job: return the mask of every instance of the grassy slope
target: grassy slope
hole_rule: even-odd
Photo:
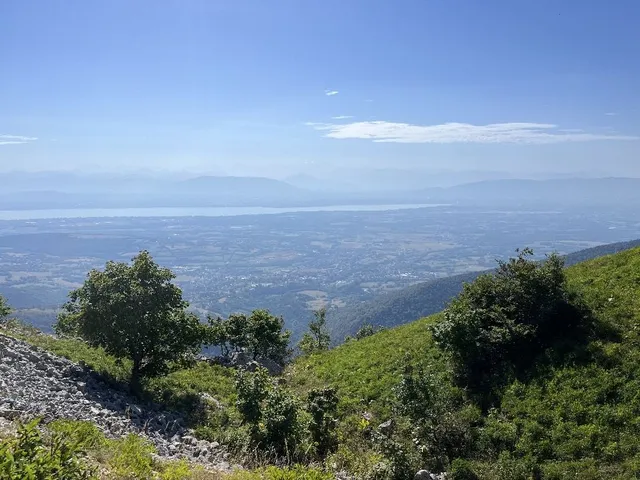
[[[640,247],[570,267],[567,272],[569,283],[580,290],[602,324],[612,327],[620,334],[617,340],[595,341],[590,345],[591,361],[583,365],[572,365],[556,368],[547,377],[536,380],[527,385],[515,384],[505,394],[497,426],[515,432],[510,449],[515,455],[535,457],[549,466],[545,478],[563,478],[572,467],[572,462],[579,462],[578,472],[586,478],[599,478],[606,473],[611,478],[629,478],[640,473],[640,368]],[[382,417],[389,413],[389,403],[406,353],[410,354],[412,363],[430,364],[435,368],[447,368],[438,354],[426,329],[426,325],[437,320],[437,315],[379,333],[364,340],[344,345],[328,352],[299,360],[291,366],[288,373],[291,384],[301,391],[321,385],[332,385],[338,388],[342,399],[343,412],[354,413],[369,409]],[[593,462],[593,472],[587,474],[584,469],[587,462]],[[555,477],[553,468],[561,469]]]
[[[381,417],[389,413],[389,401],[393,396],[393,388],[407,360],[413,363],[419,363],[437,365],[443,361],[427,330],[427,325],[437,320],[437,315],[396,328],[386,330],[358,341],[351,341],[327,352],[299,358],[288,370],[286,374],[289,384],[295,389],[303,393],[310,389],[331,385],[338,389],[343,413],[352,413],[366,410]]]

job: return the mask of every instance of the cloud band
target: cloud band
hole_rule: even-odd
[[[557,125],[536,123],[505,123],[482,125],[476,125],[464,123],[448,123],[436,125],[417,125],[380,121],[370,121],[341,124],[311,123],[307,124],[317,130],[325,132],[326,137],[337,139],[367,139],[376,142],[407,143],[481,143],[486,144],[503,143],[526,144],[545,144],[567,142],[577,142],[611,140],[640,140],[637,136],[589,133],[581,130],[568,131],[559,129]]]

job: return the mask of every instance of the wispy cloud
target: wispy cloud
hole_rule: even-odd
[[[336,90],[325,90],[325,95],[329,96],[333,96],[338,94],[340,92]]]
[[[608,112],[604,114],[607,116],[615,116],[619,115],[615,112]]]
[[[340,120],[353,118],[353,116],[349,115],[338,115],[340,116],[335,116],[331,118],[335,120]]]
[[[0,134],[0,145],[21,144],[29,143],[37,140],[37,137],[31,137],[16,135]]]
[[[416,143],[481,143],[485,144],[500,143],[533,144],[546,144],[566,142],[579,142],[603,140],[640,140],[638,136],[590,133],[582,131],[564,131],[559,129],[557,125],[536,123],[506,123],[482,125],[477,125],[462,123],[448,123],[436,125],[417,125],[380,121],[368,121],[343,124],[320,124],[316,123],[308,124],[317,130],[326,132],[325,137],[340,139],[367,139],[377,142]]]

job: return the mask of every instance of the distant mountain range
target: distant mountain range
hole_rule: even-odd
[[[416,284],[398,291],[390,293],[369,301],[328,312],[328,324],[335,340],[341,341],[346,335],[353,335],[364,325],[370,324],[375,326],[392,327],[410,322],[442,311],[451,300],[462,291],[464,283],[471,282],[481,275],[492,272],[494,270],[478,271]],[[608,244],[578,251],[564,256],[566,267],[595,258],[640,246],[640,239],[631,241]]]
[[[308,176],[297,176],[290,179],[296,185],[284,181],[261,177],[203,176],[192,178],[174,178],[166,176],[126,175],[85,175],[62,172],[25,173],[21,172],[0,174],[0,183],[3,187],[0,197],[0,210],[71,208],[182,207],[248,206],[282,207],[360,204],[414,204],[435,203],[508,207],[513,206],[551,207],[556,206],[640,206],[640,178],[573,178],[538,180],[524,179],[494,179],[443,187],[419,188],[422,183],[418,178],[413,184],[408,183],[405,172],[390,171],[385,184],[377,171],[366,183],[375,190],[362,189],[362,184],[349,177],[320,181]],[[439,182],[451,181],[455,177],[443,175]],[[480,174],[471,172],[470,178]],[[488,177],[494,173],[484,172]],[[465,176],[456,175],[459,180]]]
[[[575,178],[542,180],[514,179],[493,180],[464,184],[445,188],[424,190],[425,197],[440,202],[479,202],[483,204],[528,204],[551,205],[555,204],[564,205],[599,205],[622,204],[629,202],[640,203],[640,178],[614,177],[606,178]]]

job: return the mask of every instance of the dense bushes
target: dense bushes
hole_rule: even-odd
[[[0,442],[0,477],[4,480],[45,479],[70,480],[83,480],[95,478],[95,470],[89,467],[83,457],[83,451],[79,442],[69,441],[61,434],[55,434],[45,441],[37,427],[39,422],[37,419],[19,428],[17,438]]]
[[[228,474],[206,469],[202,466],[190,464],[186,460],[172,461],[163,461],[154,456],[155,448],[140,436],[132,434],[119,439],[107,439],[93,423],[68,420],[58,420],[45,426],[38,425],[40,421],[36,420],[19,428],[17,437],[0,441],[0,480],[94,480],[103,479],[126,480],[331,480],[334,476],[319,469],[299,465],[288,467],[268,467],[255,470],[239,470]]]
[[[454,299],[444,312],[444,320],[433,325],[432,332],[437,345],[451,357],[456,377],[460,384],[476,395],[483,408],[487,408],[496,402],[500,395],[500,390],[514,379],[526,374],[535,360],[548,349],[568,341],[574,349],[591,330],[591,321],[587,311],[567,287],[562,260],[557,255],[551,255],[542,263],[534,262],[528,258],[534,252],[525,248],[517,257],[500,263],[497,272],[492,275],[482,275],[472,283],[465,285],[462,293]]]
[[[481,421],[481,411],[465,398],[464,392],[452,385],[445,373],[419,370],[414,372],[409,366],[403,376],[401,383],[396,389],[398,414],[407,418],[411,427],[410,433],[415,447],[419,453],[423,464],[437,471],[445,471],[454,459],[467,456],[473,451],[475,439],[474,429]]]
[[[337,437],[335,432],[335,428],[337,424],[337,414],[338,398],[335,389],[330,388],[312,390],[308,393],[307,404],[307,409],[311,417],[309,425],[309,430],[316,453],[319,458],[323,458],[337,447]]]
[[[263,456],[279,459],[284,457],[289,461],[296,461],[316,459],[323,460],[326,455],[337,447],[337,439],[335,432],[338,399],[333,389],[314,390],[308,393],[306,408],[303,408],[302,402],[287,388],[270,377],[265,369],[260,368],[255,372],[238,371],[236,380],[237,398],[236,405],[246,429],[250,446],[259,450]]]
[[[296,401],[290,393],[271,379],[267,371],[261,367],[255,372],[238,371],[236,381],[237,397],[236,406],[242,417],[242,422],[247,428],[250,445],[268,454],[272,454],[276,457],[294,458],[301,436],[301,428],[299,414],[299,407]]]

